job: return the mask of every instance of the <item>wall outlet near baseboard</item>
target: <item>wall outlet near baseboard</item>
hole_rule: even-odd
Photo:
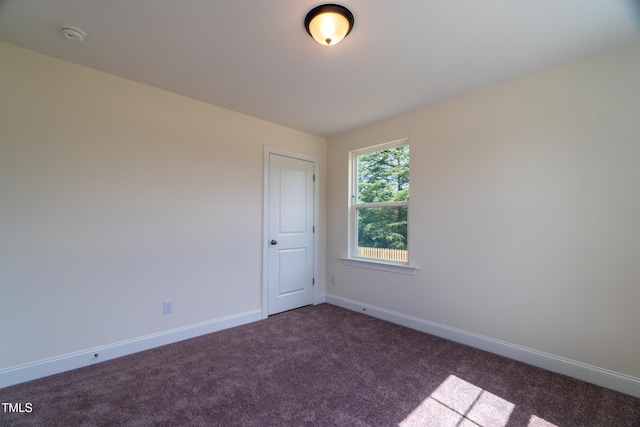
[[[173,300],[164,300],[163,303],[163,314],[165,314],[165,315],[173,313]]]

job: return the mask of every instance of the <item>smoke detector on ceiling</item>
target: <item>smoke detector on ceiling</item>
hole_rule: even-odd
[[[66,26],[61,28],[61,32],[66,39],[78,42],[82,42],[86,39],[87,35],[83,30],[77,27],[71,26]]]

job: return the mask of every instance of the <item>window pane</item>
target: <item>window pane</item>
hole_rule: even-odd
[[[407,262],[407,216],[408,210],[407,206],[396,206],[392,207],[357,207],[358,251],[358,255],[374,258]]]
[[[357,156],[357,170],[358,186],[357,203],[370,203],[396,201],[409,201],[409,145]]]

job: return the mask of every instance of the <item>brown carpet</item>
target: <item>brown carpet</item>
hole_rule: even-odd
[[[51,426],[105,425],[294,426],[519,426],[640,426],[640,399],[606,389],[331,305],[323,304],[279,314],[268,319],[22,384],[0,389],[0,402],[32,403],[31,413],[0,413],[0,425]]]

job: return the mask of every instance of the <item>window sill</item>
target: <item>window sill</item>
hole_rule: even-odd
[[[341,258],[343,265],[364,268],[377,270],[414,276],[416,275],[417,267],[407,265],[391,263],[376,260],[361,258]]]

